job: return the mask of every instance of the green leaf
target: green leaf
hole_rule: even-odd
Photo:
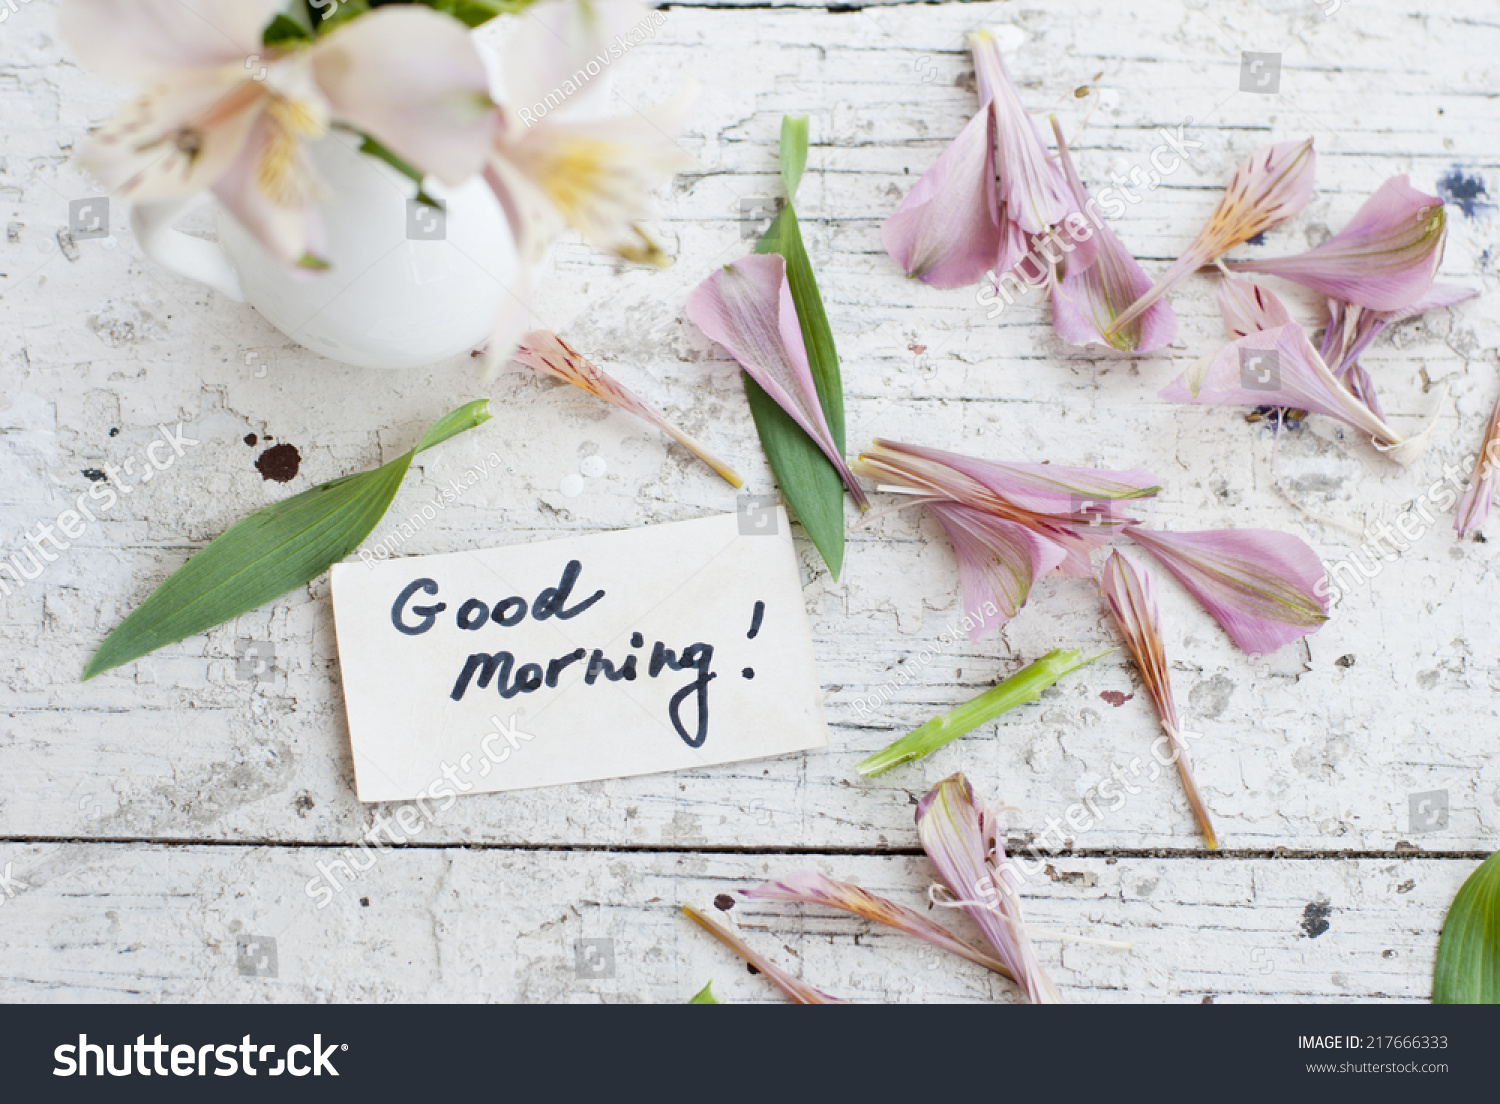
[[[715,1005],[723,1003],[714,996],[711,987],[713,982],[710,981],[695,995],[686,1003],[691,1005],[698,1004],[713,1004]]]
[[[1463,884],[1448,912],[1444,923],[1436,962],[1432,1002],[1436,1004],[1500,1004],[1500,852],[1495,852]]]
[[[291,15],[279,12],[263,32],[262,41],[265,46],[272,46],[290,43],[310,41],[312,37],[311,24],[304,25]]]
[[[308,0],[318,35],[325,34],[345,23],[369,12],[370,8],[369,0]]]
[[[856,765],[856,771],[868,777],[877,776],[903,763],[924,757],[1014,707],[1036,701],[1042,692],[1067,674],[1100,658],[1108,651],[1086,658],[1077,650],[1054,649],[999,684],[963,705],[928,722],[904,737]]]
[[[360,152],[379,159],[417,184],[416,201],[431,206],[440,206],[439,202],[424,191],[422,186],[424,178],[423,172],[388,149],[374,138],[364,134],[360,148]]]
[[[756,245],[756,253],[777,253],[785,259],[788,281],[820,403],[836,445],[841,452],[845,449],[845,420],[842,385],[836,348],[792,202],[806,162],[807,119],[783,119],[781,156],[783,177],[790,198]],[[835,467],[811,438],[746,374],[746,394],[764,450],[785,499],[836,580],[841,572],[845,541],[842,481]]]
[[[471,28],[479,26],[502,14],[520,12],[530,5],[534,0],[423,0],[428,6],[445,13],[461,21]]]
[[[107,637],[84,670],[84,680],[242,615],[310,581],[352,553],[374,528],[390,504],[416,454],[489,419],[486,400],[477,400],[445,416],[429,428],[414,449],[377,469],[336,479],[263,509],[236,524],[205,547],[162,584]]]
[[[793,203],[805,168],[808,147],[809,121],[807,116],[783,116],[780,139],[780,158],[781,172],[788,203]]]

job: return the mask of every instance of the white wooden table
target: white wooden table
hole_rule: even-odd
[[[146,263],[114,206],[111,240],[59,241],[70,201],[93,193],[69,163],[70,145],[123,97],[70,62],[54,34],[54,6],[33,0],[0,24],[0,199],[10,231],[0,247],[0,553],[69,506],[96,473],[183,419],[200,442],[0,605],[0,919],[0,998],[15,1000],[684,1000],[709,980],[731,1002],[777,996],[675,911],[809,865],[920,907],[931,876],[911,824],[915,798],[954,769],[1010,805],[1009,838],[1027,842],[1114,768],[1146,756],[1157,725],[1129,662],[1117,653],[926,761],[864,782],[853,763],[1054,646],[1112,647],[1113,630],[1086,581],[1049,578],[1002,634],[919,661],[960,608],[953,557],[936,527],[905,511],[852,531],[843,580],[835,584],[798,535],[832,737],[827,752],[694,772],[465,799],[319,911],[304,887],[368,829],[376,809],[355,801],[326,577],[242,619],[82,685],[77,676],[101,637],[195,549],[252,509],[403,452],[432,418],[481,392],[467,358],[400,375],[342,368],[289,345],[255,314]],[[798,2],[769,10],[680,4],[615,79],[615,95],[632,106],[661,100],[687,75],[703,88],[684,143],[697,164],[664,192],[657,230],[679,259],[667,272],[622,270],[570,239],[555,251],[542,320],[665,408],[766,490],[770,483],[735,372],[683,318],[684,296],[712,267],[745,252],[740,211],[778,193],[774,148],[783,113],[811,114],[814,144],[798,204],[844,364],[851,449],[877,434],[998,457],[1153,470],[1167,488],[1148,516],[1163,525],[1287,527],[1335,561],[1476,448],[1495,395],[1500,312],[1493,296],[1398,327],[1364,358],[1398,427],[1414,428],[1448,387],[1432,452],[1404,471],[1323,419],[1278,436],[1236,410],[1169,406],[1155,392],[1223,338],[1207,277],[1174,295],[1182,333],[1170,350],[1134,361],[1059,344],[1042,305],[1017,305],[991,321],[969,291],[935,291],[904,280],[881,249],[878,225],[975,108],[964,31],[1007,23],[1007,57],[1029,107],[1061,113],[1088,184],[1146,162],[1161,126],[1185,125],[1203,148],[1116,224],[1149,271],[1159,272],[1200,227],[1235,164],[1260,143],[1313,133],[1319,154],[1316,197],[1302,216],[1267,236],[1268,255],[1320,241],[1390,174],[1457,193],[1443,278],[1494,292],[1500,27],[1492,0],[1417,5],[1408,0],[898,4],[834,11]],[[1064,846],[1026,892],[1036,926],[1134,947],[1042,940],[1041,956],[1071,1001],[1426,999],[1442,915],[1498,830],[1496,556],[1484,542],[1457,543],[1445,516],[1305,642],[1258,663],[1243,657],[1175,585],[1164,585],[1169,646],[1198,776],[1226,849],[1204,855],[1176,778],[1162,775]],[[507,463],[403,548],[430,553],[697,517],[735,506],[728,486],[651,430],[571,389],[509,374],[492,387],[494,421],[420,458],[386,520],[394,524],[492,449]],[[1008,982],[845,916],[741,902],[728,915],[756,946],[818,986],[855,1000],[1016,1000]],[[1239,92],[1242,50],[1281,53],[1279,94]],[[254,464],[269,443],[294,445],[302,459],[291,483],[267,482]],[[864,717],[854,703],[907,668],[895,699]],[[558,487],[590,455],[608,467],[571,498]],[[1412,794],[1445,794],[1447,815],[1413,821]]]

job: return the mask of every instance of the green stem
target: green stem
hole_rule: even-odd
[[[865,777],[875,777],[903,763],[924,757],[1016,706],[1036,701],[1043,691],[1069,673],[1106,655],[1108,651],[1084,658],[1079,650],[1055,649],[994,687],[968,702],[932,720],[858,764],[855,769]]]

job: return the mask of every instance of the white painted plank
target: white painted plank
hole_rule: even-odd
[[[811,866],[921,910],[932,870],[921,857],[661,854],[437,849],[388,850],[353,884],[320,910],[305,885],[341,852],[331,849],[69,845],[6,847],[3,858],[29,886],[1,906],[7,952],[0,967],[0,999],[34,1001],[372,1001],[683,1002],[711,979],[719,999],[733,1002],[779,1000],[777,993],[677,911],[687,903],[737,927],[749,942],[775,962],[837,997],[866,1002],[1017,1000],[1011,983],[905,936],[829,910],[741,901],[726,914],[713,903],[763,879]],[[1041,931],[1132,945],[1128,948],[1036,936],[1039,958],[1070,1002],[1426,1000],[1442,915],[1473,860],[1059,859],[1024,888],[1026,921]],[[275,947],[275,976],[241,975],[241,937]],[[935,911],[934,918],[973,939],[981,938],[967,917]]]

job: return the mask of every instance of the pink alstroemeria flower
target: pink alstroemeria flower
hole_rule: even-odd
[[[1194,816],[1210,849],[1218,849],[1218,843],[1208,810],[1191,772],[1171,684],[1153,576],[1119,551],[1111,551],[1098,580],[1101,591],[1120,629],[1158,714]]]
[[[534,325],[537,314],[532,303],[532,274],[558,236],[569,226],[595,247],[632,263],[662,266],[671,260],[640,225],[653,214],[653,193],[693,161],[676,140],[694,92],[688,87],[667,104],[622,116],[600,117],[615,39],[636,35],[663,17],[634,0],[541,0],[526,7],[503,55],[503,104],[496,113],[496,131],[483,177],[498,199],[516,240],[519,265],[487,345],[487,369],[491,373],[507,360],[521,334]]]
[[[869,500],[835,444],[817,394],[787,276],[784,258],[777,254],[750,255],[715,272],[695,288],[687,299],[687,315],[712,340],[723,346],[740,365],[802,428],[834,465],[859,508],[869,509]]]
[[[1286,257],[1227,262],[1228,269],[1278,276],[1317,290],[1334,299],[1375,310],[1396,310],[1412,306],[1431,286],[1442,257],[1446,231],[1445,209],[1441,198],[1417,191],[1403,174],[1386,181],[1359,209],[1346,227],[1324,243],[1304,253]]]
[[[1327,577],[1318,556],[1306,543],[1291,534],[1268,530],[1216,530],[1180,533],[1129,526],[1125,534],[1152,554],[1209,612],[1241,650],[1252,655],[1267,655],[1291,641],[1315,631],[1327,620]]]
[[[1103,344],[1122,351],[1144,354],[1169,344],[1176,335],[1177,319],[1164,298],[1152,304],[1132,322],[1116,331],[1112,326],[1127,308],[1149,290],[1152,282],[1102,217],[1085,215],[1085,231],[1095,238],[1096,255],[1092,264],[1069,263],[1061,280],[1053,282],[1051,299],[1054,331],[1070,345]],[[1075,169],[1057,119],[1051,120],[1063,173],[1078,211],[1091,211],[1089,197]]]
[[[854,471],[887,489],[907,494],[932,511],[955,549],[966,607],[990,614],[970,631],[975,641],[1013,616],[1024,603],[1035,580],[1053,570],[1083,578],[1093,575],[1088,555],[1133,520],[1125,512],[1127,501],[1154,496],[1160,490],[1149,472],[1073,468],[1048,464],[989,462],[934,448],[878,440],[855,461]]]
[[[997,819],[978,806],[968,780],[960,772],[942,781],[919,801],[916,812],[918,834],[925,852],[958,905],[968,913],[1032,1003],[1061,1003],[1061,995],[1038,961],[1024,924],[1017,885],[1020,879],[1008,860],[999,837]]]
[[[1201,266],[1208,264],[1230,249],[1298,213],[1312,197],[1315,160],[1312,138],[1274,144],[1259,150],[1239,166],[1209,220],[1183,254],[1161,275],[1153,286],[1115,321],[1110,330],[1115,333],[1132,322],[1181,280]]]
[[[1412,438],[1399,435],[1360,398],[1333,376],[1298,324],[1292,321],[1272,329],[1255,331],[1224,346],[1216,355],[1200,362],[1159,392],[1167,401],[1252,406],[1276,406],[1329,415],[1368,435],[1379,449],[1403,465],[1412,463],[1427,448],[1432,426]]]
[[[82,63],[108,77],[145,83],[148,89],[81,144],[79,162],[108,188],[137,203],[178,202],[206,188],[278,261],[319,268],[321,185],[305,153],[305,144],[322,138],[335,121],[351,124],[450,184],[463,181],[481,166],[490,126],[484,67],[462,23],[428,8],[402,5],[377,9],[336,29],[309,47],[266,47],[261,40],[263,30],[283,5],[277,0],[65,0],[59,28]]]

